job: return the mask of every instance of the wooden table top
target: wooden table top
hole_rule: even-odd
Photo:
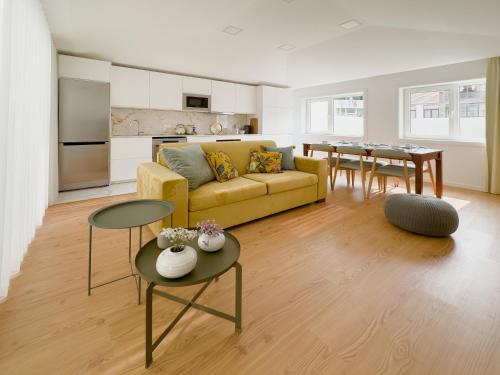
[[[339,146],[360,146],[364,149],[369,152],[375,149],[386,149],[391,148],[404,150],[406,152],[412,155],[421,155],[436,154],[444,151],[441,149],[433,149],[419,146],[415,147],[408,147],[391,145],[381,144],[363,144],[359,145],[348,143],[339,143],[322,144],[312,143],[303,143],[303,145],[316,146],[321,146],[314,151],[329,151],[336,152],[336,148]],[[325,149],[319,149],[323,147]],[[331,150],[328,149],[331,148]]]

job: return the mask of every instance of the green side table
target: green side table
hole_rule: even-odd
[[[94,212],[88,217],[89,227],[89,249],[88,272],[88,295],[91,296],[91,290],[129,277],[134,277],[138,292],[138,302],[140,305],[141,299],[141,280],[133,270],[131,260],[131,238],[132,228],[139,227],[139,249],[142,245],[142,226],[161,220],[174,212],[175,206],[171,203],[163,200],[147,199],[139,199],[130,201],[122,202],[104,207]],[[92,261],[92,230],[94,226],[103,229],[129,229],[129,238],[128,255],[130,267],[130,274],[128,275],[93,286],[91,283]]]
[[[180,278],[174,279],[165,278],[156,271],[156,260],[163,249],[158,248],[156,239],[151,240],[140,249],[135,259],[136,269],[141,278],[145,279],[148,284],[146,292],[146,348],[145,363],[146,369],[152,362],[152,354],[154,350],[174,327],[181,318],[191,307],[222,318],[235,323],[235,332],[241,331],[242,312],[242,266],[237,262],[240,252],[240,245],[238,241],[232,234],[225,232],[226,240],[224,247],[216,252],[206,252],[198,248],[197,238],[188,244],[197,251],[198,259],[195,269],[188,274]],[[213,280],[217,281],[218,277],[227,272],[230,268],[235,268],[236,279],[235,290],[235,316],[230,315],[197,303],[196,301],[210,284]],[[185,305],[183,309],[164,331],[160,335],[153,343],[152,335],[153,293],[160,296],[179,303]],[[190,301],[154,288],[157,286],[174,287],[189,286],[203,283],[203,285]]]

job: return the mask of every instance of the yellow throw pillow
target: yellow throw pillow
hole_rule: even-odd
[[[224,182],[234,178],[238,177],[238,173],[227,154],[221,151],[211,153],[207,153],[206,156],[208,162],[210,166],[213,171],[216,178],[218,182]]]
[[[250,164],[248,168],[248,173],[280,173],[282,172],[281,168],[282,154],[279,152],[277,152],[251,151],[250,154]]]

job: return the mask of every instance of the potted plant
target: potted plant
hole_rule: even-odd
[[[161,252],[157,259],[156,268],[159,274],[168,278],[178,278],[187,274],[193,270],[196,265],[197,259],[197,255],[196,250],[185,244],[197,237],[197,230],[190,230],[183,228],[163,228],[158,237],[158,246],[161,247],[171,245]]]
[[[198,246],[203,250],[209,252],[213,252],[219,250],[224,246],[225,242],[225,238],[224,233],[221,227],[213,220],[206,220],[197,224],[199,234],[198,241]]]

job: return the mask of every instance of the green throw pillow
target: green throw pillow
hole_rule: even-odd
[[[169,169],[170,169],[184,177],[188,180],[188,184],[189,190],[193,190],[203,184],[213,180],[215,177],[205,157],[205,155],[199,144],[194,144],[182,147],[166,147],[161,149],[160,153]]]
[[[293,146],[283,147],[270,147],[266,146],[265,145],[264,150],[270,152],[278,152],[282,154],[282,158],[281,163],[282,170],[295,170],[294,158],[293,153]]]

